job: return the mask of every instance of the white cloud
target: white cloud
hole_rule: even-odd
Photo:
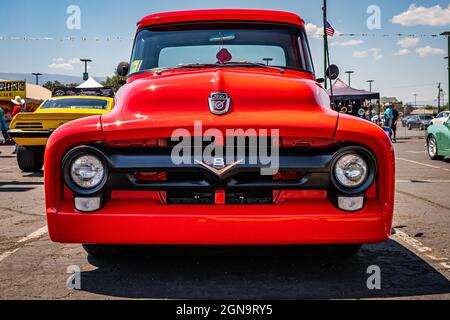
[[[354,51],[353,53],[353,57],[356,58],[366,58],[370,56],[368,55],[371,55],[377,60],[384,58],[381,49],[377,48],[371,48],[371,49],[360,51]]]
[[[373,56],[376,60],[379,60],[385,57],[383,55],[381,49],[377,48],[372,48],[368,50]]]
[[[354,39],[356,40],[350,40],[342,42],[334,42],[330,43],[330,46],[340,46],[344,47],[351,46],[355,46],[359,45],[364,44],[364,41],[359,39]]]
[[[312,23],[308,23],[305,27],[306,31],[308,36],[314,38],[319,38],[323,37],[323,27],[319,27]]]
[[[82,64],[82,63],[79,58],[76,58],[68,60],[68,64],[69,63],[73,65],[75,65]]]
[[[70,59],[66,61],[66,59],[62,58],[53,58],[52,61],[54,62],[47,66],[51,69],[58,70],[74,70],[76,65],[79,65],[83,63],[77,58]]]
[[[72,64],[64,62],[60,63],[54,62],[47,66],[51,69],[60,70],[74,70],[74,68]]]
[[[408,10],[392,18],[392,23],[397,24],[404,26],[417,26],[421,25],[426,26],[441,26],[450,25],[450,5],[446,8],[441,8],[438,4],[437,6],[426,8],[428,7],[417,6],[413,3],[408,9]]]
[[[353,57],[356,58],[364,58],[368,57],[368,52],[365,50],[361,51],[354,51],[353,53]]]
[[[445,52],[443,49],[439,48],[432,48],[431,46],[427,46],[422,48],[417,48],[416,51],[419,55],[421,57],[427,57],[425,56],[444,54]]]
[[[403,56],[410,55],[412,53],[411,50],[407,49],[401,49],[392,55],[397,56]]]
[[[422,39],[418,38],[411,38],[407,37],[409,38],[404,38],[398,41],[397,44],[403,48],[407,48],[416,47],[420,41]]]

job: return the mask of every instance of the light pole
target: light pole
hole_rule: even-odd
[[[367,81],[369,84],[370,92],[372,92],[372,84],[376,81],[374,80],[369,80]]]
[[[39,76],[44,75],[41,73],[32,73],[32,75],[34,75],[36,79],[35,81],[36,85],[39,85]]]
[[[448,64],[448,89],[449,99],[448,98],[449,106],[450,108],[450,57],[450,31],[449,31],[441,33],[443,34],[440,35],[443,36],[447,37],[448,45],[448,58],[447,56]]]
[[[348,85],[350,88],[351,84],[351,75],[356,72],[352,71],[346,71],[345,73],[349,74],[348,75]]]
[[[413,94],[413,95],[415,99],[415,107],[417,110],[417,98],[418,94]]]
[[[267,66],[269,66],[269,64],[272,60],[273,62],[273,58],[264,58],[261,60],[265,61]]]
[[[88,59],[81,59],[79,60],[85,64],[85,71],[83,75],[83,80],[86,81],[89,79],[88,68],[88,63],[92,62],[92,60]]]

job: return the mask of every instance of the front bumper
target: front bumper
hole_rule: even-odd
[[[384,214],[375,199],[368,199],[363,211],[356,213],[346,213],[336,208],[326,199],[316,199],[297,201],[290,201],[277,205],[258,205],[240,206],[228,205],[196,206],[182,205],[166,206],[154,200],[125,198],[113,199],[99,212],[92,214],[77,213],[74,209],[71,199],[64,200],[58,212],[47,210],[50,234],[53,241],[63,243],[108,244],[173,245],[281,245],[377,243],[388,240],[392,221],[392,215]]]

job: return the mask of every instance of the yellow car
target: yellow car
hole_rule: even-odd
[[[8,134],[20,147],[17,156],[18,165],[23,172],[35,172],[41,170],[44,162],[44,153],[46,144],[51,134],[59,127],[68,122],[85,117],[104,114],[110,112],[114,104],[113,98],[100,96],[64,96],[52,98],[43,102],[35,112],[31,113],[20,113],[12,120]]]

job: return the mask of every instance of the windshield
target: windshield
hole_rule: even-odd
[[[257,67],[257,64],[305,71],[313,73],[314,71],[309,48],[305,33],[302,29],[293,27],[277,25],[241,24],[210,24],[193,24],[183,27],[172,27],[145,29],[138,32],[135,43],[130,70],[130,74],[161,68],[175,68],[188,65],[203,65],[214,66],[218,64],[232,66],[238,63],[251,63],[247,66]]]
[[[52,99],[48,100],[41,106],[40,110],[57,109],[86,109],[103,110],[107,110],[108,106],[108,101],[99,99],[88,99],[70,98],[68,99]]]

